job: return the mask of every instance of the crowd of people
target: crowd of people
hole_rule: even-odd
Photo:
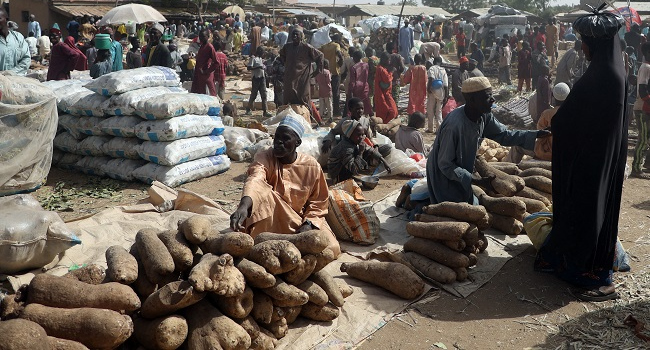
[[[395,135],[395,148],[428,154],[426,179],[427,194],[406,200],[414,182],[407,183],[396,205],[416,210],[424,204],[448,201],[477,204],[471,184],[490,188],[492,178],[477,176],[473,171],[479,140],[486,137],[512,148],[510,160],[516,162],[525,154],[552,161],[554,227],[538,254],[534,267],[539,271],[550,272],[582,288],[576,295],[583,300],[600,301],[618,297],[611,280],[619,210],[626,162],[628,120],[633,114],[640,132],[632,166],[632,176],[649,179],[650,157],[647,152],[650,123],[650,42],[645,42],[643,30],[636,24],[621,39],[619,17],[599,9],[569,25],[558,24],[553,17],[544,25],[533,25],[498,38],[486,36],[469,21],[427,24],[420,16],[405,21],[395,38],[376,51],[362,39],[350,43],[338,31],[330,31],[330,41],[317,49],[305,40],[305,32],[324,25],[315,21],[291,21],[269,26],[263,17],[241,17],[222,13],[218,19],[204,23],[150,23],[136,26],[96,27],[93,18],[74,19],[66,25],[67,37],[57,25],[43,31],[32,15],[28,27],[28,39],[9,27],[6,13],[0,9],[0,49],[0,68],[24,75],[33,59],[49,62],[48,80],[69,79],[71,71],[88,69],[94,78],[110,72],[146,66],[165,66],[186,74],[191,67],[192,92],[224,97],[227,62],[226,51],[247,56],[247,68],[251,72],[252,88],[247,110],[250,115],[257,95],[261,95],[263,116],[268,116],[267,89],[273,83],[276,105],[304,105],[319,124],[341,118],[324,140],[320,150],[327,154],[327,173],[333,182],[346,181],[376,165],[392,172],[386,158],[393,152],[392,145],[373,145],[374,122],[389,123],[399,116],[398,103],[401,88],[408,85],[407,122]],[[231,228],[255,234],[265,231],[292,233],[318,228],[331,233],[331,250],[336,257],[341,251],[324,218],[328,205],[327,184],[324,171],[314,158],[296,152],[304,132],[303,122],[290,116],[283,119],[276,131],[271,149],[258,152],[250,167],[241,202],[231,218]],[[511,68],[517,68],[517,91],[536,91],[531,116],[537,124],[537,130],[510,130],[491,113],[494,101],[492,84],[483,72],[491,63],[497,67],[499,84],[512,85]],[[448,73],[442,54],[455,54],[459,67]],[[188,53],[177,52],[176,38],[190,39]],[[427,148],[420,131],[436,133],[435,142]],[[561,58],[558,54],[560,37],[572,44]],[[455,105],[443,121],[442,109],[452,101]],[[312,87],[317,88],[318,107],[312,100]],[[413,51],[415,40],[422,42],[416,55]]]

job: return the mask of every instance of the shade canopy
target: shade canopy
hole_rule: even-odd
[[[139,4],[126,4],[114,8],[107,12],[98,23],[99,26],[106,25],[134,23],[138,23],[136,24],[151,22],[167,22],[167,19],[158,11],[151,6]]]

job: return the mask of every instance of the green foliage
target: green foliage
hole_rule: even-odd
[[[419,6],[418,2],[415,0],[406,0],[405,3],[406,6]],[[398,1],[393,4],[395,6],[401,6],[403,2],[402,1]]]
[[[423,5],[433,7],[439,7],[444,9],[452,13],[458,13],[469,9],[476,8],[481,8],[488,7],[488,2],[483,0],[422,0]]]

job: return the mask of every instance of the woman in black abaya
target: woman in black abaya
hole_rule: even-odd
[[[612,274],[618,230],[618,221],[626,158],[628,121],[626,117],[626,96],[625,71],[617,32],[621,25],[620,17],[608,12],[600,12],[604,5],[597,10],[574,21],[573,28],[582,35],[584,57],[591,62],[587,70],[577,83],[552,120],[553,146],[552,168],[553,192],[553,228],[537,255],[535,266],[536,270],[553,273],[560,278],[580,288],[574,294],[581,300],[596,301],[610,300],[618,297],[612,282]]]

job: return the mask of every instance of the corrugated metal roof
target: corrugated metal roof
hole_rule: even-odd
[[[276,11],[284,12],[290,14],[300,16],[313,16],[323,18],[329,18],[326,14],[319,10],[313,9],[309,10],[305,9],[292,8],[286,9],[277,9]]]
[[[393,15],[400,15],[401,6],[397,5],[355,5],[347,10],[340,13],[339,16],[370,16]],[[404,6],[403,15],[408,16],[426,15],[430,16],[435,15],[440,15],[451,16],[450,13],[441,8],[424,6]]]
[[[650,14],[650,2],[630,2],[630,7],[635,10],[640,14],[642,13],[645,14]],[[618,1],[613,4],[618,8],[619,7],[624,7],[628,6],[626,2],[622,1]]]
[[[115,6],[103,5],[60,5],[56,4],[51,6],[56,11],[69,16],[82,16],[86,15],[93,16],[103,16]]]

